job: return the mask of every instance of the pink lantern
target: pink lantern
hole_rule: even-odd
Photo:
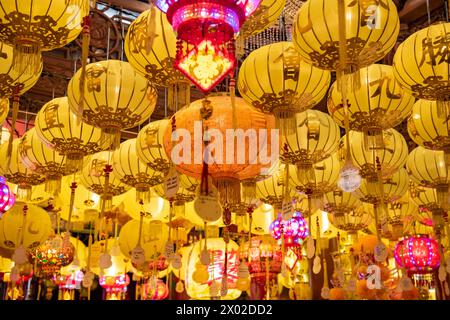
[[[285,246],[288,247],[297,246],[301,245],[303,241],[309,234],[308,226],[300,211],[296,211],[291,219],[287,220],[287,221],[282,219],[281,215],[278,216],[276,220],[271,223],[270,227],[270,231],[273,237],[277,240],[283,237]]]
[[[439,245],[437,241],[425,235],[414,235],[412,236],[407,236],[397,243],[395,248],[394,255],[396,262],[399,266],[404,268],[411,274],[431,273],[440,266],[440,257]]]
[[[0,217],[15,204],[15,196],[6,183],[6,179],[4,177],[0,176]]]

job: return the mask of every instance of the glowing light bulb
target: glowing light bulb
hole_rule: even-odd
[[[346,164],[341,170],[339,175],[338,186],[342,191],[347,192],[353,192],[359,188],[361,184],[362,180],[362,179],[359,173],[359,169],[358,169],[351,164]]]

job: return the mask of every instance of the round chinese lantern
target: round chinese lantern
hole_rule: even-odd
[[[407,123],[408,133],[412,140],[417,144],[427,149],[444,151],[447,160],[450,155],[450,140],[447,122],[439,118],[437,111],[437,105],[436,101],[433,101],[421,99],[414,104],[412,111]]]
[[[22,136],[18,145],[18,153],[23,164],[34,172],[39,174],[45,176],[46,190],[48,192],[59,193],[61,186],[61,180],[64,175],[73,172],[73,168],[66,168],[66,157],[59,154],[57,151],[49,149],[39,138],[34,127],[29,130]]]
[[[422,29],[409,36],[397,49],[393,61],[394,73],[397,80],[403,88],[419,99],[433,100],[437,100],[437,114],[445,121],[449,112],[450,90],[449,81],[448,62],[446,58],[448,47],[446,40],[446,36],[450,31],[450,23],[438,23]]]
[[[285,195],[284,191],[287,186],[286,183],[289,184],[286,180],[285,165],[280,164],[279,167],[272,176],[266,179],[256,182],[256,197],[264,203],[272,205],[275,209],[277,211],[281,210],[283,201],[286,197],[292,198],[296,198],[296,192],[293,188],[289,188],[289,194]]]
[[[299,172],[307,174],[311,171],[312,165],[327,158],[337,150],[339,143],[340,134],[338,125],[334,121],[328,114],[315,110],[308,110],[295,114],[296,128],[296,133],[283,137],[280,152],[280,158],[283,162],[295,165],[299,168]]]
[[[347,100],[349,116],[349,129],[357,131],[364,132],[364,134],[369,136],[380,135],[382,130],[391,128],[396,126],[409,114],[414,103],[414,97],[403,91],[401,87],[394,77],[393,70],[391,66],[379,64],[373,64],[360,70],[360,88],[356,90],[347,92],[346,96]],[[328,99],[328,109],[330,114],[333,118],[341,127],[345,127],[345,115],[342,95],[339,91],[335,82],[330,91]]]
[[[136,200],[136,190],[133,188],[120,196],[114,198],[124,198],[119,201],[114,200],[113,203],[123,207],[127,214],[134,219],[139,220],[141,211],[145,213],[144,220],[145,221],[152,219],[155,219],[163,221],[167,221],[169,216],[169,202],[160,197],[154,192],[151,193],[150,201],[147,203],[139,204]]]
[[[270,234],[270,226],[276,217],[274,209],[271,205],[267,204],[263,204],[255,209],[251,214],[251,225],[250,227],[250,215],[242,216],[236,214],[236,223],[239,229],[241,227],[243,228],[238,230],[249,231],[249,226],[251,229],[251,233],[255,235],[259,235]],[[240,227],[239,219],[242,218],[242,224]]]
[[[197,242],[187,248],[183,253],[186,263],[183,262],[180,273],[184,275],[186,292],[192,299],[207,299],[218,297],[215,295],[211,295],[210,288],[213,284],[221,288],[223,281],[227,281],[227,293],[220,299],[229,300],[237,299],[242,292],[236,288],[238,277],[239,255],[238,251],[239,247],[232,239],[227,245],[222,238],[207,238],[207,249],[210,254],[211,262],[207,267],[207,273],[205,279],[199,283],[196,276],[197,266],[200,262],[199,257],[203,247],[203,242]],[[222,279],[226,276],[226,280]],[[220,290],[217,293],[219,296]],[[225,274],[225,267],[227,271]]]
[[[86,158],[85,163],[81,172],[80,179],[81,183],[89,190],[99,195],[104,202],[105,210],[109,210],[112,205],[112,198],[126,192],[130,188],[126,184],[122,183],[118,177],[113,173],[111,153],[107,151],[104,151],[91,155]]]
[[[325,193],[332,191],[336,189],[336,183],[339,177],[339,173],[341,168],[341,164],[338,153],[335,153],[327,158],[313,165],[314,174],[306,179],[299,179],[301,176],[298,170],[302,170],[294,166],[291,166],[290,171],[290,185],[299,192],[308,194],[309,195],[322,195]]]
[[[126,289],[130,282],[130,277],[126,274],[112,275],[114,276],[104,275],[100,276],[99,281],[100,286],[106,290],[106,300],[122,300],[122,294]]]
[[[167,298],[169,294],[169,289],[166,283],[165,284],[162,280],[158,279],[157,281],[156,279],[156,287],[152,289],[150,284],[148,282],[143,285],[143,292],[142,296],[143,300],[163,300]]]
[[[389,178],[383,179],[382,183],[383,191],[383,199],[384,203],[391,202],[395,201],[399,199],[408,191],[409,185],[409,178],[407,173],[405,169],[401,168]],[[378,182],[372,182],[364,179],[359,189],[358,189],[352,194],[356,197],[361,201],[373,204],[380,204],[382,199],[380,187]]]
[[[86,75],[84,91],[84,99],[82,105],[83,109],[80,111],[80,105],[81,93],[79,83],[82,72],[81,69],[76,73],[68,84],[68,99],[71,110],[80,117],[88,124],[100,128],[105,135],[109,136],[112,144],[112,148],[117,148],[120,142],[120,130],[134,127],[148,120],[152,113],[155,107],[157,99],[157,94],[155,88],[151,86],[145,78],[137,73],[129,63],[117,60],[107,60],[89,64],[86,67]]]
[[[277,280],[277,275],[281,272],[282,260],[282,249],[270,235],[266,235],[262,236],[255,236],[241,246],[241,258],[248,260],[248,268],[250,273],[251,281],[250,295],[252,299],[260,300],[264,298],[267,292],[267,289],[270,284],[267,281]]]
[[[146,203],[150,201],[150,188],[163,182],[163,175],[159,172],[153,170],[138,158],[136,150],[136,139],[129,139],[120,144],[119,149],[115,150],[112,155],[113,169],[113,174],[119,178],[121,182],[136,189],[136,201]]]
[[[415,235],[411,236],[407,236],[398,242],[395,248],[394,255],[397,265],[407,270],[409,274],[413,274],[430,273],[437,269],[440,265],[441,256],[438,242],[435,240],[425,235]]]
[[[62,156],[66,156],[66,166],[77,170],[81,169],[83,157],[101,151],[107,147],[102,138],[101,130],[78,120],[76,115],[70,109],[67,97],[56,98],[45,104],[37,114],[35,122],[36,133],[41,140],[51,149],[56,151]]]
[[[0,66],[0,98],[8,98],[14,95],[21,95],[33,87],[40,77],[43,67],[42,60],[40,60],[39,65],[35,73],[30,74],[17,72],[13,66],[14,61],[13,56],[13,47],[3,42],[0,42],[0,52],[2,52],[2,62]]]
[[[277,128],[291,134],[295,131],[296,124],[295,113],[301,112],[312,107],[321,101],[328,89],[331,77],[330,72],[316,68],[304,61],[296,50],[291,42],[280,42],[261,47],[253,51],[246,57],[239,70],[238,85],[239,91],[246,102],[250,104],[258,110],[265,113],[274,114],[277,121]]]
[[[368,211],[361,207],[356,208],[352,208],[351,210],[343,212],[335,212],[329,213],[328,217],[331,224],[335,226],[338,229],[346,232],[350,234],[356,234],[357,231],[366,229],[373,221],[371,216]]]
[[[391,176],[400,168],[405,164],[408,154],[408,148],[404,137],[397,131],[393,129],[383,130],[382,139],[382,146],[376,143],[364,143],[364,133],[351,130],[350,133],[350,153],[354,164],[360,168],[360,173],[362,178],[370,180],[376,180],[378,176],[378,169],[380,169],[382,178],[387,178]],[[346,152],[345,136],[341,141],[341,150],[344,155]],[[381,165],[377,169],[377,161]]]
[[[30,262],[36,265],[42,273],[47,276],[51,275],[58,274],[63,266],[68,266],[73,261],[75,253],[75,248],[68,237],[57,234],[48,238],[44,243],[33,249],[29,250],[29,258]]]
[[[171,166],[171,162],[164,149],[163,142],[165,130],[169,125],[169,120],[167,119],[153,121],[140,130],[136,139],[136,153],[140,160],[152,169],[162,173],[167,174]]]
[[[303,240],[307,238],[309,234],[309,230],[307,224],[300,211],[295,211],[292,218],[286,221],[279,214],[276,220],[274,220],[270,226],[270,230],[272,237],[276,240],[283,238],[284,246],[287,247],[298,246],[302,244]]]
[[[119,243],[120,249],[124,256],[130,258],[133,249],[134,249],[139,245],[144,249],[145,261],[156,260],[163,252],[164,246],[168,239],[168,226],[164,223],[158,220],[154,220],[147,222],[143,222],[141,231],[140,228],[140,221],[136,220],[130,220],[122,227],[119,236]],[[142,237],[139,239],[139,234]]]
[[[34,248],[45,242],[51,233],[52,227],[50,217],[46,211],[41,208],[34,205],[17,202],[10,210],[5,213],[0,221],[0,247],[8,249],[14,249],[22,244],[27,249]],[[21,240],[23,235],[23,242]]]
[[[15,201],[15,196],[13,192],[10,188],[6,183],[6,179],[4,177],[0,176],[0,219],[2,215],[2,214],[8,210],[14,205]]]
[[[339,213],[345,213],[357,208],[358,207],[362,206],[362,204],[357,198],[352,195],[352,193],[344,192],[338,189],[333,190],[324,194],[324,204],[323,208],[326,212],[334,214]]]
[[[268,28],[275,23],[283,11],[287,0],[261,0],[261,1],[258,7],[247,19],[241,27],[239,33],[239,37],[246,38],[259,33]]]
[[[261,205],[261,202],[256,195],[256,191],[251,193],[247,193],[244,191],[245,187],[242,182],[241,187],[241,194],[239,203],[233,204],[235,205],[230,206],[230,210],[238,215],[245,215],[249,212],[253,211],[254,210]]]
[[[450,179],[445,161],[444,151],[438,151],[428,150],[420,146],[410,152],[407,161],[406,166],[408,173],[413,181],[421,186],[432,188],[436,188],[438,200],[442,207],[446,208],[448,204],[448,191]]]
[[[13,57],[15,66],[20,73],[25,72],[31,74],[35,73],[39,70],[41,59],[41,51],[48,51],[63,47],[67,44],[76,39],[82,30],[82,19],[89,14],[89,0],[72,0],[61,2],[55,2],[51,0],[38,1],[34,0],[26,0],[19,3],[15,2],[3,3],[0,15],[0,19],[2,26],[0,33],[0,41],[4,42],[14,47]]]
[[[82,241],[74,237],[70,237],[70,242],[74,248],[74,258],[72,262],[68,265],[61,268],[60,273],[62,275],[72,275],[77,273],[83,268],[87,267],[87,259],[88,255],[87,248]]]
[[[29,200],[31,196],[31,192],[32,186],[35,186],[41,184],[45,181],[45,176],[36,173],[29,169],[24,165],[20,159],[18,152],[18,147],[20,143],[20,139],[14,139],[12,146],[12,151],[10,160],[9,167],[7,167],[7,152],[8,144],[6,143],[2,144],[0,148],[0,168],[2,175],[6,178],[8,182],[16,184],[18,186],[17,191],[17,198],[23,200]]]
[[[443,215],[446,210],[443,208],[442,203],[438,202],[437,190],[434,188],[429,188],[418,185],[414,183],[410,183],[409,194],[412,201],[421,209],[428,210],[435,213],[439,215]]]
[[[318,0],[305,2],[300,8],[293,25],[293,41],[297,50],[304,59],[315,66],[327,70],[337,70],[345,74],[355,73],[359,69],[370,65],[383,58],[395,45],[399,31],[400,24],[395,3],[390,0],[379,2],[343,0],[341,8],[339,1]],[[341,39],[340,34],[344,35]],[[341,57],[342,53],[346,56]]]
[[[180,185],[175,195],[169,197],[165,195],[164,184],[156,185],[153,189],[157,195],[167,201],[172,201],[175,211],[175,215],[180,215],[185,216],[185,204],[194,200],[196,195],[195,192],[190,191]]]
[[[175,110],[190,103],[190,86],[189,82],[174,66],[175,59],[177,48],[177,43],[176,36],[164,13],[159,10],[147,10],[140,14],[131,24],[125,38],[125,53],[129,62],[138,73],[145,77],[154,85],[163,86],[168,88],[168,109]]]
[[[176,125],[176,131],[179,135],[178,139],[183,137],[182,141],[172,141],[172,127],[167,127],[164,137],[164,148],[179,172],[197,179],[201,178],[204,159],[209,164],[208,172],[215,182],[222,198],[223,203],[233,204],[239,202],[240,194],[240,181],[258,175],[265,166],[270,167],[269,163],[262,161],[266,159],[269,161],[276,144],[270,133],[274,126],[274,118],[254,110],[241,98],[235,98],[236,114],[246,114],[246,117],[237,117],[235,127],[243,130],[242,135],[237,133],[238,139],[225,133],[234,127],[230,97],[220,95],[210,97],[206,100],[197,100],[188,107],[180,110],[171,118]],[[202,124],[201,111],[204,107],[211,111],[211,116],[203,123],[213,142],[207,146],[210,154],[214,149],[214,156],[203,157],[205,148],[202,141]],[[258,148],[256,134],[246,133],[247,130],[258,133],[268,132],[265,140],[267,149],[263,150]],[[245,134],[248,138],[241,139]],[[210,146],[216,144],[215,148]]]

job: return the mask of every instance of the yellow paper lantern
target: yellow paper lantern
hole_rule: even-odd
[[[29,200],[31,196],[31,191],[32,187],[41,184],[45,181],[45,176],[36,173],[26,167],[20,159],[18,152],[18,147],[20,143],[20,139],[13,139],[12,150],[9,166],[7,168],[7,152],[8,144],[6,143],[2,144],[0,148],[0,169],[1,173],[7,180],[9,182],[17,185],[18,187],[16,194],[17,198],[23,200]]]
[[[67,166],[76,170],[81,169],[83,157],[87,155],[102,151],[108,147],[102,140],[101,130],[78,120],[76,115],[70,109],[67,97],[60,98],[56,98],[45,104],[37,114],[35,122],[36,132],[38,136],[50,149],[55,150],[60,154],[67,157]]]
[[[381,228],[381,236],[391,240],[396,241],[403,236],[407,222],[413,220],[415,215],[418,208],[409,198],[409,193],[405,193],[400,199],[385,204],[385,208],[381,212],[380,218]]]
[[[366,229],[369,225],[373,223],[372,217],[368,211],[365,208],[359,207],[357,208],[352,208],[351,210],[343,212],[335,212],[329,213],[328,217],[330,223],[338,229],[354,235],[360,230]]]
[[[440,151],[431,151],[420,146],[412,150],[408,157],[406,164],[406,167],[411,178],[414,182],[422,186],[430,188],[447,188],[449,184],[450,180],[445,162],[444,152]]]
[[[286,186],[286,176],[285,165],[280,164],[277,169],[272,176],[266,179],[256,182],[256,197],[264,203],[272,205],[275,209],[277,211],[281,210],[282,203],[286,196],[293,199],[296,198],[296,192],[294,188],[289,188],[290,192],[286,195],[284,194],[284,190]]]
[[[403,91],[401,87],[394,77],[393,70],[391,66],[379,64],[374,64],[360,70],[360,87],[356,90],[346,92],[349,115],[349,125],[351,130],[359,131],[370,135],[381,134],[381,130],[392,128],[399,124],[411,111],[414,101],[414,97]],[[328,109],[330,114],[333,118],[341,127],[345,127],[345,116],[342,95],[339,91],[336,82],[333,84],[328,97]]]
[[[144,249],[145,257],[145,261],[156,260],[163,252],[164,246],[168,239],[168,226],[160,220],[151,220],[153,221],[143,222],[140,243],[141,247]],[[129,220],[121,229],[118,242],[119,243],[120,249],[124,256],[130,258],[132,250],[138,246],[139,240],[139,234],[140,222],[137,220]]]
[[[368,181],[367,179],[363,179],[361,186],[353,194],[361,201],[373,204],[377,204],[381,203],[382,198],[384,201],[384,203],[391,202],[395,201],[402,197],[408,190],[409,186],[409,179],[406,169],[401,168],[390,177],[382,180],[383,192],[383,199],[381,196],[380,188],[378,182]]]
[[[352,195],[353,194],[348,192],[344,192],[338,189],[334,189],[333,191],[328,192],[324,194],[324,211],[334,214],[345,213],[362,206],[362,204],[356,197]]]
[[[130,188],[126,184],[122,183],[118,177],[114,174],[104,172],[112,168],[112,164],[111,153],[107,151],[103,151],[89,156],[86,159],[80,177],[80,182],[89,190],[99,195],[102,199],[107,201],[106,205],[109,209],[112,204],[112,197],[125,193]],[[106,189],[107,175],[108,177],[108,186],[106,191]]]
[[[20,95],[24,93],[34,86],[40,77],[42,71],[43,65],[41,60],[38,68],[35,73],[30,74],[22,73],[17,72],[13,67],[13,47],[2,42],[0,42],[1,61],[0,68],[0,98],[9,98],[15,94]]]
[[[136,220],[140,220],[140,214],[142,211],[145,213],[144,220],[147,222],[151,220],[159,220],[167,222],[169,217],[169,202],[160,197],[154,192],[151,193],[150,201],[141,205],[136,201],[136,189],[132,188],[132,189],[123,194],[122,198],[119,203],[115,200],[116,196],[113,200],[118,206],[123,206],[124,211],[131,217]]]
[[[434,188],[429,188],[418,185],[414,183],[410,183],[409,194],[411,199],[420,209],[427,210],[434,212],[439,215],[443,215],[445,210],[441,203],[438,201],[437,190]]]
[[[132,22],[125,38],[125,53],[129,62],[138,73],[145,77],[154,85],[163,86],[168,87],[168,107],[173,110],[177,107],[181,107],[190,103],[190,86],[189,82],[179,71],[174,68],[174,64],[177,48],[177,41],[176,36],[171,25],[167,20],[166,15],[159,10],[154,9],[145,11],[139,15],[139,17]]]
[[[405,164],[408,154],[408,148],[404,137],[397,131],[393,129],[383,130],[382,139],[382,146],[380,146],[376,143],[364,143],[364,133],[351,130],[350,133],[350,152],[353,162],[360,170],[361,177],[369,180],[373,180],[377,179],[377,157],[381,166],[381,176],[384,178],[391,176],[400,168]],[[345,137],[342,137],[340,146],[342,155],[346,155]]]
[[[82,118],[84,122],[101,129],[103,133],[110,136],[113,148],[117,148],[120,142],[120,130],[134,127],[146,121],[152,114],[156,104],[157,98],[156,90],[151,86],[145,78],[137,73],[129,63],[116,60],[107,60],[89,64],[86,67],[86,78],[84,91],[83,110],[80,110],[79,102],[81,98],[81,93],[79,83],[82,71],[80,70],[74,75],[68,85],[68,99],[71,110],[76,114]]]
[[[346,44],[346,66],[345,73],[351,73],[382,59],[395,45],[399,32],[400,24],[395,3],[390,0],[376,0],[362,1],[344,0],[344,10],[345,28],[344,33]],[[322,69],[329,70],[339,70],[339,52],[340,46],[339,41],[340,25],[338,1],[318,0],[305,2],[301,7],[295,19],[293,26],[293,41],[301,56],[312,64]]]
[[[450,31],[450,23],[438,23],[418,31],[411,35],[398,47],[394,56],[393,64],[395,77],[402,87],[416,97],[420,99],[433,100],[437,100],[437,111],[441,118],[445,120],[449,109],[450,93],[448,63],[448,46],[447,35]]]
[[[111,256],[111,260],[112,264],[109,268],[103,269],[99,268],[99,257],[101,253],[107,251],[111,248],[111,243],[115,243],[113,238],[108,238],[110,239],[97,241],[91,245],[91,248],[88,247],[88,255],[91,249],[91,261],[87,263],[90,264],[90,271],[91,271],[98,275],[103,275],[107,277],[111,277],[123,274],[125,274],[132,269],[131,262],[129,258],[122,254],[121,250],[116,254]],[[105,250],[107,245],[108,246],[107,250]]]
[[[223,300],[233,300],[238,298],[242,292],[236,288],[238,276],[239,256],[238,252],[239,246],[232,240],[226,245],[222,238],[211,238],[207,240],[207,249],[211,255],[211,262],[208,266],[208,279],[204,282],[198,283],[193,279],[193,275],[196,269],[196,264],[200,263],[199,256],[204,243],[197,242],[189,247],[183,253],[188,255],[187,263],[182,263],[181,273],[184,273],[186,293],[193,299],[211,299],[210,288],[213,281],[219,288],[217,294],[219,297],[222,280],[223,275],[224,277],[225,259],[227,255],[227,275],[228,289],[227,293],[224,297],[220,297]]]
[[[0,256],[0,273],[10,273],[12,268],[14,267],[14,263],[11,259]]]
[[[136,139],[136,152],[139,159],[152,169],[162,173],[167,174],[171,166],[170,160],[165,151],[163,144],[164,134],[167,127],[170,123],[168,119],[162,119],[164,120],[153,121],[140,130]]]
[[[283,11],[287,0],[261,0],[261,1],[257,9],[251,14],[240,28],[239,33],[239,37],[246,38],[259,33],[273,25],[277,20]]]
[[[0,41],[4,42],[14,47],[14,63],[20,72],[25,71],[30,74],[36,73],[39,69],[41,58],[40,52],[52,50],[62,47],[76,39],[82,30],[82,19],[89,14],[89,0],[71,0],[62,2],[60,1],[56,2],[51,0],[27,0],[19,2],[9,1],[2,4],[2,9],[0,15],[0,20],[2,27],[0,34]]]
[[[413,181],[421,186],[432,188],[436,188],[438,201],[444,207],[446,207],[448,203],[448,190],[450,183],[450,174],[449,176],[445,160],[445,155],[443,151],[438,151],[428,150],[420,146],[411,151],[411,152],[408,156],[406,166],[408,173]]]
[[[293,166],[289,167],[290,180],[289,182],[291,186],[297,190],[297,192],[304,193],[312,196],[315,195],[322,195],[336,189],[336,183],[339,177],[341,166],[340,158],[338,153],[334,153],[333,155],[313,165],[314,175],[305,179],[298,179],[301,175],[298,171],[297,167]]]
[[[18,147],[18,153],[23,164],[34,172],[46,177],[46,192],[59,192],[63,175],[73,173],[73,168],[66,167],[66,157],[58,154],[59,152],[49,149],[39,138],[34,127],[25,133],[21,138]]]
[[[148,166],[138,158],[136,150],[136,143],[137,139],[129,139],[120,144],[119,149],[115,150],[112,155],[113,169],[113,174],[119,178],[121,182],[136,189],[136,201],[141,201],[146,202],[150,201],[150,188],[163,182],[163,174],[154,170]]]
[[[312,175],[311,169],[313,164],[323,160],[332,155],[338,149],[340,134],[339,127],[329,115],[320,111],[314,110],[308,110],[295,114],[296,128],[296,132],[283,137],[280,152],[280,159],[285,163],[296,165],[299,169],[299,173],[309,173]]]
[[[16,249],[21,243],[27,249],[35,248],[46,241],[52,231],[52,227],[50,217],[46,211],[34,205],[17,202],[12,208],[5,213],[0,221],[0,247],[8,249]],[[24,216],[24,210],[26,213]]]
[[[275,115],[277,122],[277,127],[290,133],[295,129],[295,113],[305,111],[320,102],[325,95],[329,86],[331,77],[330,72],[319,69],[307,63],[298,53],[291,42],[280,42],[261,47],[251,52],[244,61],[239,70],[238,85],[239,91],[246,102],[262,112]]]
[[[411,115],[408,119],[407,125],[408,133],[412,140],[417,144],[428,149],[435,150],[440,150],[444,151],[447,158],[450,153],[450,141],[448,125],[447,121],[439,118],[437,110],[437,102],[435,101],[421,99],[414,104]]]

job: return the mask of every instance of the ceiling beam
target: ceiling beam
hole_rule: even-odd
[[[108,3],[111,5],[123,8],[124,9],[140,13],[150,8],[150,4],[136,0],[102,0],[98,2],[101,2]]]
[[[399,17],[401,21],[406,23],[411,22],[417,19],[427,15],[427,0],[408,0],[405,4],[403,8],[399,13]],[[429,0],[430,12],[444,5],[444,0]]]

